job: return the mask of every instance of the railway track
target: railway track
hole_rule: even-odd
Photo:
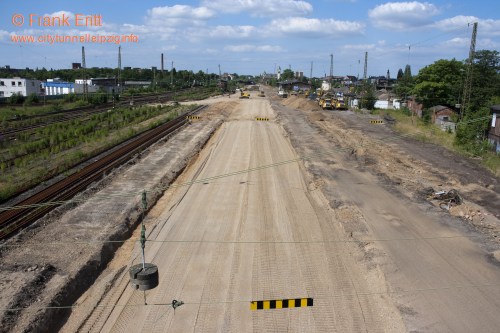
[[[66,178],[42,190],[30,197],[18,203],[19,209],[4,209],[0,208],[0,240],[8,238],[21,229],[31,224],[57,206],[55,205],[49,205],[48,202],[62,202],[70,199],[114,168],[123,164],[136,154],[160,139],[184,125],[187,121],[186,116],[195,114],[207,106],[200,106],[186,114],[180,116],[175,119],[139,135],[133,140]]]
[[[13,139],[17,134],[43,127],[48,125],[86,117],[96,114],[107,112],[113,105],[111,102],[97,107],[84,107],[61,111],[54,111],[40,115],[28,116],[16,121],[19,121],[33,119],[41,119],[41,122],[37,124],[33,124],[16,128],[0,128],[0,139]],[[174,93],[172,92],[161,95],[143,96],[136,97],[132,99],[128,99],[116,103],[115,107],[126,106],[133,100],[135,106],[137,106],[153,102],[162,102],[169,101]],[[58,117],[53,119],[42,120],[44,118],[48,118],[51,117]],[[177,91],[177,93],[190,89],[190,88]]]

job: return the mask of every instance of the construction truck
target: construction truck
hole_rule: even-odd
[[[338,110],[344,110],[348,108],[345,105],[345,103],[343,99],[344,98],[336,98],[332,99],[332,105],[333,109]]]
[[[241,91],[240,93],[240,97],[238,98],[243,99],[245,98],[248,99],[250,98],[250,94],[247,92],[245,92]]]
[[[322,102],[321,105],[322,109],[332,109],[332,100],[328,98],[324,98],[323,100],[322,98]]]

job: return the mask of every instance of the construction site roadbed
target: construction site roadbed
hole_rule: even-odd
[[[321,111],[315,102],[296,97],[282,99],[275,97],[271,102],[292,144],[312,177],[310,190],[321,190],[349,238],[365,253],[360,259],[375,271],[382,272],[388,284],[389,294],[403,317],[407,331],[498,331],[497,306],[500,259],[500,179],[474,160],[460,156],[437,145],[422,142],[410,137],[405,137],[383,122],[369,122],[379,116],[349,111]],[[438,200],[449,193],[460,196],[460,200]]]
[[[201,118],[182,128],[168,138],[164,138],[100,181],[94,184],[76,198],[80,202],[66,204],[56,209],[30,227],[2,244],[0,255],[0,308],[9,310],[0,312],[0,332],[54,332],[60,328],[70,313],[74,302],[88,288],[113,257],[117,248],[128,242],[133,244],[137,241],[129,238],[142,217],[142,192],[146,191],[148,208],[152,206],[163,192],[175,179],[202,148],[222,122],[222,117],[210,112],[210,108],[199,114]]]

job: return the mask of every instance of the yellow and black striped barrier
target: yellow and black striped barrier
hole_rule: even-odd
[[[313,306],[313,298],[299,298],[297,299],[292,299],[272,300],[252,301],[250,305],[251,310],[259,310],[278,309],[291,308],[302,307],[306,307]]]
[[[202,117],[198,116],[186,116],[186,119],[191,120],[198,120]]]
[[[254,118],[258,121],[269,121],[269,118],[258,117]]]
[[[370,120],[370,123],[373,124],[383,124],[383,121],[381,120]]]

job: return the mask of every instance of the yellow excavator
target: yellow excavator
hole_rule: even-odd
[[[239,98],[241,99],[245,99],[244,98],[248,99],[250,98],[250,94],[247,92],[245,92],[241,91],[241,94]]]

